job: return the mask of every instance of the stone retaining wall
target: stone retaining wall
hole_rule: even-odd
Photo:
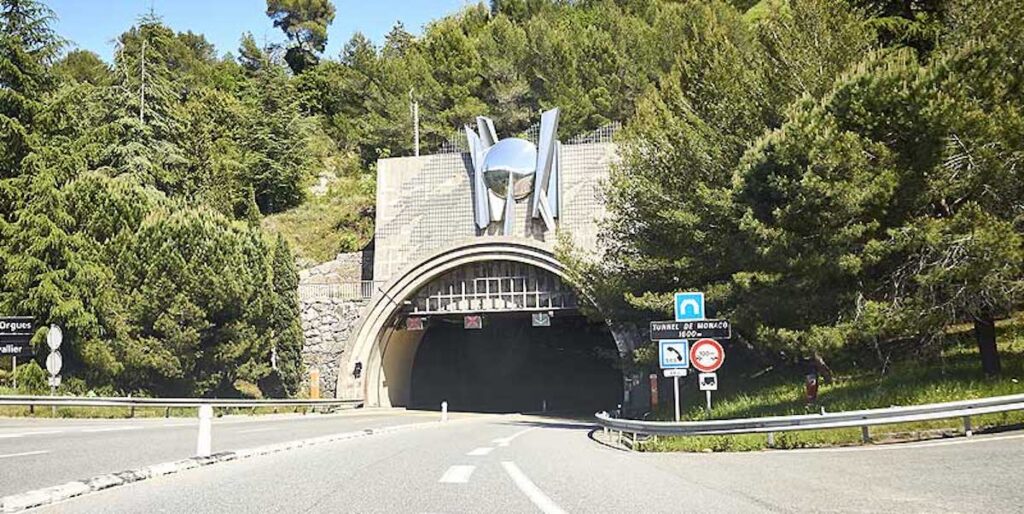
[[[302,353],[303,361],[307,369],[317,369],[320,374],[320,389],[322,398],[335,398],[338,372],[352,373],[352,370],[339,370],[342,356],[351,350],[348,347],[350,336],[360,320],[363,310],[366,305],[366,301],[329,298],[301,301],[301,317],[305,342]]]

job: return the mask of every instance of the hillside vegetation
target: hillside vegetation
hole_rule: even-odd
[[[968,321],[977,325],[986,372],[999,371],[991,322],[1021,306],[1024,283],[1021,87],[1020,1],[748,0],[721,1],[601,0],[497,0],[467,6],[413,34],[397,23],[379,46],[357,33],[337,56],[323,56],[336,8],[329,0],[268,0],[266,12],[287,40],[262,46],[249,34],[240,34],[238,49],[215,49],[201,34],[174,31],[150,12],[119,35],[112,64],[54,34],[52,13],[38,0],[0,0],[0,314],[33,315],[42,327],[54,322],[65,328],[65,389],[138,394],[211,395],[297,394],[303,377],[295,256],[305,266],[364,246],[372,235],[375,161],[413,153],[411,103],[419,103],[423,153],[437,150],[477,115],[489,115],[509,135],[530,127],[541,110],[559,106],[563,139],[620,120],[622,161],[608,186],[607,258],[599,263],[570,260],[610,318],[642,321],[665,315],[671,291],[706,290],[711,306],[736,324],[736,344],[748,346],[767,362],[843,359],[844,351],[906,341],[918,351],[941,349],[945,326]],[[629,365],[649,366],[642,348]],[[44,329],[33,340],[43,356]],[[310,192],[324,180],[324,195]]]
[[[712,315],[734,322],[733,348],[753,348],[767,364],[813,359],[821,365],[849,365],[848,355],[901,342],[906,351],[934,355],[943,351],[951,324],[973,323],[980,372],[995,375],[1001,368],[993,322],[1024,306],[1024,109],[1024,38],[1019,30],[1024,14],[1020,0],[984,2],[764,1],[743,15],[723,3],[686,3],[673,22],[681,36],[670,69],[639,97],[621,138],[622,165],[615,169],[606,194],[611,215],[603,237],[609,251],[600,262],[573,261],[581,282],[590,284],[604,317],[645,321],[670,317],[674,291],[705,291]],[[644,346],[634,357],[639,368],[653,368],[653,349]]]

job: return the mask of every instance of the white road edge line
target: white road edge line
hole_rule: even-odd
[[[51,452],[48,450],[39,450],[37,451],[32,451],[17,453],[10,454],[0,455],[0,459],[24,456],[37,455]]]
[[[440,479],[438,483],[466,483],[469,479],[476,467],[471,465],[453,465],[446,471]]]
[[[483,456],[487,455],[495,449],[492,447],[481,447],[473,450],[468,453],[467,452],[467,456]]]
[[[533,430],[540,428],[541,427],[534,427],[528,428],[515,433],[508,437],[495,439],[492,441],[500,446],[504,447],[509,445],[513,440],[522,435]]]
[[[122,431],[137,430],[143,428],[139,426],[123,426],[121,427],[111,427],[103,428],[85,429],[80,432],[87,433],[94,433],[109,432]]]
[[[512,479],[517,487],[545,514],[565,514],[565,511],[560,508],[555,502],[542,491],[511,461],[501,461],[502,466],[506,472]]]
[[[0,434],[0,439],[13,438],[19,438],[24,436],[35,435],[39,435],[54,434],[63,433],[65,430],[50,430],[46,431],[36,431],[15,433],[5,434]]]

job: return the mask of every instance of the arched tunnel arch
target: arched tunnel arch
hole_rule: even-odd
[[[493,236],[441,251],[388,282],[368,308],[354,337],[353,350],[343,365],[338,384],[339,396],[364,398],[367,405],[435,408],[440,400],[447,400],[455,410],[514,411],[539,410],[545,402],[550,409],[580,409],[611,408],[622,399],[623,377],[616,363],[625,350],[603,323],[588,322],[578,311],[578,289],[569,284],[564,268],[547,249],[536,243]],[[461,294],[466,278],[471,282],[478,279],[506,280],[501,291],[507,304],[469,304],[470,300],[485,300],[488,295]],[[483,328],[477,330],[463,328],[465,315],[482,314]],[[533,313],[550,313],[551,327],[534,327]],[[406,319],[411,316],[425,319],[424,330],[407,330]],[[509,279],[517,276],[533,282],[534,287],[507,287]],[[479,277],[481,267],[491,266],[496,273],[489,277]],[[431,297],[450,301],[444,305],[425,301]],[[491,295],[491,302],[501,299],[502,295]],[[439,284],[447,287],[438,294]]]

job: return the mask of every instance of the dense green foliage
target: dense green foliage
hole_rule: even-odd
[[[473,4],[412,34],[398,23],[379,47],[357,32],[336,57],[323,55],[335,9],[331,1],[268,0],[266,12],[288,41],[262,48],[250,34],[241,34],[237,55],[221,54],[200,34],[175,32],[153,15],[144,16],[118,38],[113,64],[85,50],[63,51],[49,11],[36,0],[0,0],[0,312],[26,314],[67,329],[67,373],[90,386],[158,394],[294,394],[303,376],[294,259],[309,263],[363,247],[372,233],[374,168],[377,158],[413,154],[413,103],[418,104],[422,152],[439,149],[477,115],[490,115],[505,134],[527,131],[543,108],[560,107],[563,139],[621,120],[621,161],[606,191],[610,212],[606,259],[594,264],[565,255],[609,317],[644,320],[664,316],[673,290],[705,289],[713,307],[736,322],[739,340],[772,356],[836,355],[849,348],[872,348],[892,340],[937,341],[949,323],[976,320],[982,325],[1024,304],[1024,181],[1020,172],[1023,133],[1020,0],[977,3],[964,0],[691,0],[496,0]]]
[[[65,378],[112,391],[183,395],[233,395],[257,382],[272,394],[295,394],[302,376],[295,266],[285,242],[267,237],[257,224],[261,215],[300,204],[317,153],[312,150],[312,121],[298,110],[298,98],[284,68],[262,49],[251,55],[263,65],[250,68],[230,58],[220,59],[201,35],[173,32],[154,17],[144,17],[119,38],[113,67],[82,50],[59,55],[60,41],[50,28],[51,12],[33,0],[0,1],[0,145],[0,195],[0,313],[34,316],[41,325],[56,323],[65,329]],[[271,370],[270,354],[277,347],[279,370]],[[42,356],[44,329],[33,341]]]
[[[739,13],[726,4],[691,5],[679,13],[690,33],[671,70],[641,98],[623,136],[623,163],[615,172],[608,193],[612,215],[607,240],[610,251],[604,262],[580,266],[594,278],[602,303],[622,316],[663,317],[670,311],[672,291],[704,290],[717,314],[737,323],[741,340],[768,355],[833,357],[897,341],[917,341],[911,348],[935,350],[947,325],[972,320],[982,327],[1024,305],[1024,177],[1019,169],[1024,150],[1021,113],[1024,103],[1020,2],[847,2],[839,0],[794,0],[759,4],[758,15],[744,24]],[[993,342],[982,336],[982,355],[986,372],[999,371]]]

